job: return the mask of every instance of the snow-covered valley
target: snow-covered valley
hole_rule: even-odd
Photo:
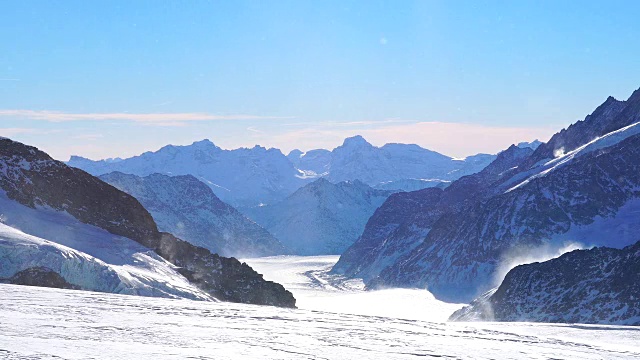
[[[347,279],[339,275],[328,274],[330,270],[337,261],[339,256],[278,256],[242,260],[264,276],[266,280],[278,282],[294,294],[299,309],[359,315],[378,316],[436,322],[444,322],[455,311],[461,308],[465,304],[453,304],[440,301],[434,298],[432,294],[425,290],[413,289],[388,289],[373,291],[364,291],[364,284],[361,279]]]
[[[326,270],[336,261],[336,257],[275,257],[247,260],[267,278],[283,282],[299,300],[299,310],[240,304],[154,298],[0,284],[0,319],[0,358],[54,359],[124,359],[182,359],[187,358],[210,359],[399,359],[421,357],[438,357],[458,359],[519,359],[528,358],[549,359],[634,359],[640,357],[640,329],[632,327],[519,323],[446,323],[441,321],[450,313],[446,306],[427,296],[395,290],[363,293],[357,281],[344,282],[340,279],[326,275]],[[360,315],[366,307],[381,312]],[[416,320],[431,317],[432,321]]]

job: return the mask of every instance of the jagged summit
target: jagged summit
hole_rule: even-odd
[[[640,88],[637,88],[628,99],[627,101],[630,102],[640,102]]]
[[[357,147],[362,146],[369,147],[373,147],[373,145],[371,144],[360,135],[354,135],[356,136],[349,137],[345,139],[342,145],[342,147]]]
[[[190,146],[202,148],[210,147],[219,149],[219,147],[214,144],[211,140],[207,139],[205,139],[198,141],[194,141]]]
[[[522,148],[530,148],[534,150],[536,150],[540,145],[545,144],[542,142],[538,139],[537,139],[531,142],[521,142],[516,145],[517,147]]]

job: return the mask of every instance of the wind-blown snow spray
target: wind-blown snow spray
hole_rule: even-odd
[[[540,246],[520,246],[512,248],[502,254],[498,267],[494,273],[493,285],[497,287],[500,285],[509,271],[517,266],[531,263],[547,261],[558,257],[568,252],[586,248],[588,247],[578,242],[566,242],[562,243],[547,243]]]

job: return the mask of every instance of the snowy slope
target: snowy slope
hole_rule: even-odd
[[[419,189],[437,185],[443,181],[454,180],[466,175],[478,172],[495,159],[494,155],[481,154],[461,160],[452,158],[420,147],[416,145],[391,143],[380,147],[373,146],[360,136],[345,139],[344,143],[331,152],[330,162],[327,166],[329,174],[328,179],[334,182],[358,179],[371,186],[378,188],[382,187],[393,190],[416,190],[416,185],[422,185]],[[413,179],[423,180],[423,183],[416,183]],[[389,184],[393,183],[397,186],[392,189]]]
[[[79,169],[73,168],[53,159],[45,153],[35,148],[4,138],[0,142],[0,188],[5,196],[0,204],[3,222],[35,236],[59,243],[101,260],[108,264],[123,266],[132,277],[131,281],[145,288],[141,293],[161,296],[175,288],[179,281],[187,282],[189,291],[196,287],[205,293],[220,300],[290,307],[295,306],[295,298],[280,285],[266,281],[250,267],[234,258],[226,258],[177,238],[171,234],[160,232],[148,211],[133,197]],[[29,262],[28,258],[21,257],[19,252],[13,254],[18,262]]]
[[[355,241],[363,230],[368,219],[389,195],[390,191],[376,190],[359,181],[347,182],[332,184],[323,177],[300,189],[281,202],[273,204],[246,210],[248,215],[282,241],[284,245],[298,255],[317,255],[340,254]]]
[[[382,271],[393,265],[402,258],[408,255],[422,243],[433,227],[437,225],[439,220],[448,221],[445,214],[466,209],[491,189],[494,182],[507,175],[531,154],[534,150],[513,146],[501,152],[493,162],[479,173],[464,177],[452,183],[443,190],[438,188],[429,188],[418,191],[392,194],[369,220],[362,235],[341,257],[333,272],[352,277],[359,277],[369,282],[377,278]]]
[[[640,177],[640,135],[637,124],[640,117],[640,92],[636,92],[625,102],[608,100],[584,120],[555,135],[552,145],[540,144],[535,151],[514,146],[499,155],[497,160],[478,174],[460,178],[449,185],[436,203],[427,203],[432,212],[441,211],[441,215],[423,222],[409,221],[427,233],[415,248],[408,252],[402,252],[403,243],[415,244],[410,231],[393,236],[398,224],[389,220],[390,230],[385,230],[385,221],[371,226],[381,230],[353,245],[355,253],[346,252],[336,268],[337,272],[344,271],[354,277],[374,259],[390,259],[391,263],[383,261],[367,284],[371,287],[381,286],[426,287],[439,298],[451,301],[468,301],[499,284],[501,268],[515,256],[542,251],[549,248],[558,249],[579,241],[583,246],[606,246],[621,248],[637,241]],[[567,147],[564,153],[556,151],[562,143]],[[521,151],[529,151],[523,159]],[[548,159],[549,151],[556,152]],[[390,256],[384,253],[391,248]]]
[[[82,223],[66,213],[44,208],[33,209],[8,199],[3,193],[0,197],[0,265],[0,277],[7,278],[18,272],[32,267],[43,266],[50,268],[60,274],[65,280],[84,289],[89,290],[148,296],[175,297],[183,297],[195,299],[213,299],[190,283],[176,271],[174,266],[148,249],[129,239],[111,234],[99,228]]]
[[[202,182],[190,175],[178,176],[155,174],[143,177],[115,172],[99,176],[102,180],[133,196],[150,212],[161,231],[169,232],[191,243],[208,249],[223,256],[267,256],[285,254],[289,251],[266,230],[247,218],[229,205],[223,202]]]
[[[517,323],[438,323],[374,316],[349,315],[318,311],[292,310],[242,304],[201,302],[137,297],[0,284],[0,356],[15,359],[279,359],[405,359],[428,358],[459,359],[636,359],[640,357],[640,333],[637,328],[614,326],[561,325]]]

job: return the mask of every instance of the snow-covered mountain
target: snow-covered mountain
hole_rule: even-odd
[[[438,190],[430,190],[430,197],[418,192],[392,197],[380,208],[381,216],[372,218],[359,241],[345,253],[335,268],[335,272],[353,276],[361,274],[369,277],[368,286],[392,286],[427,287],[439,298],[454,301],[468,301],[498,284],[501,266],[513,256],[536,252],[540,248],[560,248],[570,241],[589,246],[607,246],[621,248],[636,242],[640,219],[637,215],[640,208],[640,143],[640,93],[639,89],[626,101],[608,100],[584,120],[555,135],[549,143],[540,145],[536,150],[514,146],[501,154],[493,163],[481,172],[455,181],[439,195]],[[399,219],[381,211],[401,207],[408,216]],[[406,242],[415,248],[408,252]]]
[[[577,250],[548,261],[517,266],[508,273],[500,286],[477,299],[469,306],[455,312],[449,319],[455,321],[519,321],[585,323],[627,325],[640,326],[640,307],[637,302],[640,297],[640,242],[623,249],[597,248],[586,250]]]
[[[409,254],[421,244],[431,229],[447,213],[460,211],[476,201],[478,196],[484,194],[494,181],[510,171],[534,151],[530,149],[513,146],[500,153],[495,161],[479,173],[461,178],[443,190],[439,188],[429,188],[412,192],[392,194],[369,220],[363,233],[353,245],[344,252],[333,271],[347,276],[362,278],[368,282],[376,278],[381,271],[392,265],[404,256]]]
[[[266,230],[240,213],[234,208],[220,200],[208,186],[191,175],[173,176],[154,174],[144,177],[116,172],[99,176],[102,180],[135,197],[152,215],[160,231],[169,232],[195,245],[203,247],[222,256],[247,257],[255,257],[288,254],[288,250]]]
[[[480,154],[463,159],[455,159],[421,147],[417,145],[392,143],[379,147],[373,146],[361,136],[346,138],[343,144],[330,152],[326,150],[315,150],[304,153],[298,150],[293,151],[287,156],[293,161],[297,168],[306,173],[323,174],[332,182],[359,180],[375,188],[407,191],[420,189],[439,185],[479,171],[495,159],[495,155]]]
[[[300,189],[279,203],[246,210],[249,216],[267,229],[297,255],[340,254],[355,241],[363,230],[366,223],[369,218],[392,192],[374,189],[359,181],[347,181],[334,184],[322,177]]]
[[[159,232],[153,218],[135,198],[96,178],[81,170],[67,166],[33,147],[2,138],[0,142],[0,256],[0,277],[6,279],[26,270],[45,267],[58,274],[69,283],[87,290],[154,296],[212,299],[293,307],[296,299],[280,285],[266,281],[248,266],[233,258],[224,258],[176,238],[171,234]]]
[[[168,145],[155,152],[147,152],[134,157],[118,161],[93,161],[75,156],[70,159],[68,165],[82,169],[96,176],[116,171],[141,176],[146,176],[156,173],[171,175],[192,175],[207,184],[219,198],[235,207],[255,206],[261,203],[272,203],[284,198],[306,183],[304,176],[278,149],[268,149],[257,146],[253,148],[243,148],[232,150],[222,150],[207,139],[188,146],[178,146]]]
[[[192,175],[207,184],[220,199],[240,210],[264,204],[273,204],[284,199],[301,187],[322,176],[334,183],[359,180],[372,187],[385,190],[408,191],[437,186],[444,187],[451,181],[466,175],[478,172],[495,159],[495,155],[480,154],[461,159],[455,159],[414,145],[400,144],[387,144],[381,147],[375,147],[359,136],[345,139],[344,144],[331,151],[320,149],[303,152],[295,149],[286,156],[277,149],[267,149],[257,146],[250,149],[223,150],[207,140],[196,142],[188,146],[166,146],[155,152],[148,152],[131,158],[94,161],[73,155],[67,165],[82,169],[96,176],[116,171],[141,176],[146,176],[156,173],[168,175]]]

